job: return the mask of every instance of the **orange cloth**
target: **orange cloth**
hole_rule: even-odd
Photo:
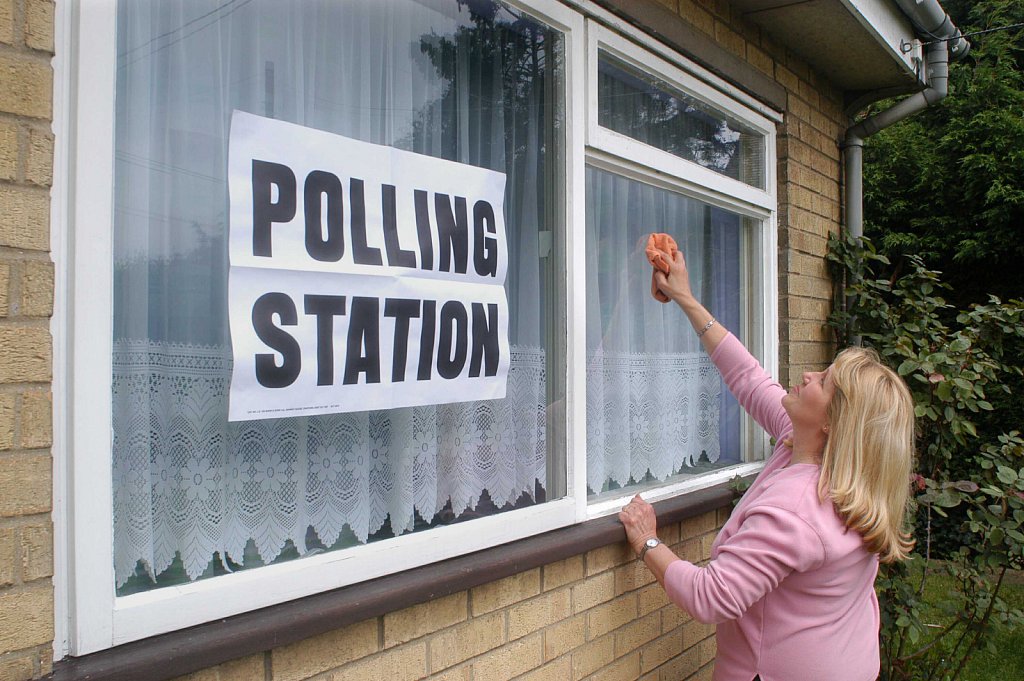
[[[673,261],[678,248],[676,243],[670,235],[663,233],[652,233],[647,241],[646,254],[648,259],[655,271],[659,270],[666,274],[670,271],[671,263],[666,261],[662,253],[667,253]],[[666,304],[670,299],[658,289],[653,271],[652,273],[652,294],[655,299]]]

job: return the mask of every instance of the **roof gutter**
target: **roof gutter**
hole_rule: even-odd
[[[951,59],[959,59],[968,53],[970,46],[937,0],[894,0],[909,18],[920,35],[934,41],[927,45],[925,60],[925,75],[927,88],[900,101],[890,108],[882,111],[848,128],[841,146],[844,152],[844,172],[846,183],[845,204],[846,226],[850,235],[858,238],[863,235],[863,149],[864,139],[944,99],[948,92],[948,63]]]

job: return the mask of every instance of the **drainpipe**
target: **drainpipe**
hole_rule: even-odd
[[[925,63],[927,88],[849,128],[841,145],[844,152],[844,172],[846,184],[845,207],[847,229],[851,235],[858,238],[863,235],[863,144],[865,138],[942,100],[948,94],[948,64],[951,54],[954,60],[966,55],[970,47],[937,0],[895,0],[920,33],[932,40],[940,40],[927,45]]]

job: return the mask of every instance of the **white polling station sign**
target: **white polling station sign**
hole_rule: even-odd
[[[232,117],[229,144],[229,320],[234,361],[229,399],[229,421],[250,420],[504,398],[509,364],[508,307],[504,286],[508,263],[504,218],[505,174],[352,139],[235,110]]]

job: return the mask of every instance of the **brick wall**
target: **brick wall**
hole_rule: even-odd
[[[614,681],[618,680],[673,681],[710,679],[715,650],[714,627],[696,622],[669,601],[650,573],[623,543],[601,548],[495,582],[356,624],[346,628],[182,677],[176,681],[298,681],[306,679],[369,681],[402,681],[426,678],[435,681],[580,681]],[[707,561],[716,532],[728,515],[723,508],[659,530],[659,534],[679,555],[694,562]]]
[[[53,533],[50,515],[52,490],[51,343],[48,320],[52,313],[53,269],[49,256],[49,190],[52,180],[53,137],[50,132],[53,83],[50,61],[53,51],[53,3],[43,0],[0,0],[0,679],[37,678],[51,669],[53,630]]]
[[[715,650],[712,629],[691,621],[667,601],[644,567],[622,545],[605,548],[291,645],[271,650],[191,675],[190,680],[377,679],[431,678],[476,681],[506,678],[537,679],[708,679]],[[53,3],[47,0],[0,0],[0,680],[34,679],[50,671],[53,630],[52,560],[51,397],[52,354],[48,320],[52,313],[53,269],[49,256],[49,189],[52,179],[53,140],[50,130],[52,101]],[[700,31],[786,88],[788,100],[778,135],[780,319],[782,381],[792,381],[806,368],[820,368],[830,360],[833,347],[822,323],[830,307],[831,289],[823,261],[828,233],[838,230],[840,215],[838,138],[842,130],[841,94],[757,28],[734,16],[726,0],[658,0]],[[662,531],[684,558],[704,561],[725,512],[719,511]]]

